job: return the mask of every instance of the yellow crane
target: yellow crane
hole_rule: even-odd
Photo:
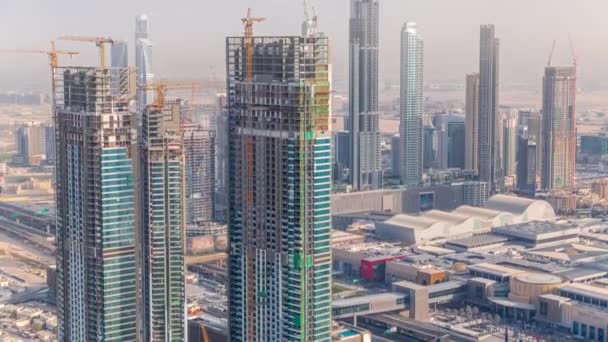
[[[80,53],[78,51],[60,50],[56,50],[54,41],[51,41],[51,50],[27,49],[0,49],[0,53],[6,53],[29,54],[44,54],[48,55],[50,62],[51,67],[53,70],[57,68],[58,64],[58,55],[68,55],[71,57]]]
[[[105,59],[106,53],[105,48],[105,44],[110,44],[112,45],[117,41],[109,37],[103,37],[81,36],[73,36],[67,35],[69,36],[62,36],[57,39],[60,40],[72,41],[85,42],[94,42],[99,49],[100,59],[100,65],[103,69],[106,64]]]
[[[48,55],[50,62],[52,77],[52,91],[53,109],[54,111],[55,91],[55,76],[56,70],[58,66],[58,55],[67,55],[71,57],[80,53],[78,51],[64,50],[56,50],[55,41],[51,41],[51,50],[27,49],[0,49],[0,53],[32,54],[44,54]]]
[[[191,101],[193,104],[195,91],[205,86],[203,83],[194,81],[159,81],[157,82],[151,83],[143,85],[140,85],[140,89],[147,90],[152,90],[156,92],[156,96],[153,104],[157,109],[161,110],[164,106],[165,101],[167,93],[169,89],[178,90],[191,90],[192,92],[191,97],[192,95]]]
[[[252,78],[253,41],[253,27],[254,23],[259,22],[266,20],[266,18],[258,17],[251,17],[251,8],[248,7],[247,16],[241,19],[242,23],[244,24],[245,34],[246,63],[247,69],[246,74],[246,78],[249,82]]]

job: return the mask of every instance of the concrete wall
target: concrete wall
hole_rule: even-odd
[[[420,187],[404,189],[390,189],[337,194],[332,196],[332,214],[336,215],[374,211],[388,211],[398,213],[404,213],[417,214],[420,210],[420,193],[434,193],[434,209],[449,211],[454,209],[463,204],[463,183],[452,185],[444,185],[442,184],[425,187]]]
[[[390,189],[388,190],[377,190],[338,194],[332,195],[332,214],[335,215],[372,211],[382,211],[401,212],[402,209],[401,194],[403,190],[397,189]]]

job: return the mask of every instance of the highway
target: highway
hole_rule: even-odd
[[[37,214],[33,211],[24,208],[14,204],[8,203],[0,202],[0,216],[13,220],[18,219],[24,224],[29,226],[44,233],[55,234],[55,218],[47,214]]]
[[[40,231],[36,229],[0,217],[0,230],[12,237],[21,240],[25,240],[31,244],[35,249],[36,247],[38,253],[42,252],[50,256],[55,255],[55,247],[52,243],[54,236]]]
[[[383,332],[391,328],[396,328],[396,333],[389,335],[380,335],[384,338],[395,341],[444,341],[465,342],[476,341],[476,339],[470,338],[442,328],[429,323],[415,321],[397,315],[381,314],[366,316],[357,318],[358,326],[378,332],[379,331]]]

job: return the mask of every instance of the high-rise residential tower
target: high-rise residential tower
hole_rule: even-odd
[[[400,110],[401,162],[401,184],[407,186],[418,186],[421,181],[423,168],[422,123],[423,101],[423,41],[419,35],[415,23],[408,22],[404,24],[401,33],[401,66],[400,89]]]
[[[134,184],[132,168],[131,131],[132,127],[129,98],[113,96],[111,68],[58,68],[55,79],[56,178],[57,304],[59,341],[136,341],[137,330],[136,325],[136,265],[134,209]],[[126,94],[122,88],[118,93]]]
[[[465,129],[466,133],[465,148],[465,169],[478,171],[478,166],[479,122],[479,73],[474,73],[466,75],[466,95],[465,114],[466,118]]]
[[[401,138],[399,134],[394,134],[391,138],[391,158],[392,172],[392,176],[400,178],[401,177],[402,157],[401,148],[402,150]]]
[[[154,78],[151,68],[151,62],[152,44],[148,36],[148,17],[144,13],[136,17],[135,42],[135,60],[137,72],[137,111],[138,117],[137,128],[142,126],[141,117],[144,110],[153,97],[153,92],[145,88],[144,86],[151,83]]]
[[[331,247],[330,242],[331,220],[331,150],[330,113],[331,73],[328,37],[314,33],[309,35],[280,37],[227,37],[227,85],[229,122],[228,189],[229,219],[229,328],[231,341],[331,341]]]
[[[351,161],[350,174],[353,190],[363,190],[382,188],[383,176],[381,158],[381,134],[379,130],[378,95],[378,66],[379,18],[378,13],[379,5],[377,0],[351,0],[349,43],[350,47],[349,54],[349,118],[351,141]]]
[[[545,73],[543,81],[542,134],[542,157],[541,188],[548,191],[564,188],[574,187],[575,181],[576,131],[575,93],[576,89],[576,67],[550,67],[545,67]]]
[[[507,115],[503,120],[502,128],[503,128],[502,142],[503,150],[504,172],[505,176],[516,176],[517,148],[517,132],[518,122],[517,118],[511,115]]]
[[[460,120],[453,120],[447,122],[447,168],[453,168],[464,169],[465,157],[465,148],[464,150],[466,135],[465,121]]]
[[[157,104],[147,105],[142,114],[142,129],[137,147],[137,154],[139,161],[137,168],[138,180],[138,224],[141,259],[141,316],[144,341],[185,341],[185,321],[184,246],[183,246],[185,226],[184,185],[184,163],[181,118],[182,100],[165,101],[161,109]]]
[[[212,221],[214,217],[215,199],[215,130],[207,129],[197,125],[191,124],[187,124],[182,126],[183,136],[185,171],[185,185],[187,213],[187,224],[201,223]]]
[[[536,136],[534,134],[530,134],[528,126],[520,126],[520,131],[518,137],[517,165],[516,167],[517,171],[516,186],[517,193],[524,196],[534,197],[536,189],[537,167],[538,169],[537,160],[538,160],[537,156],[539,152]]]
[[[479,84],[479,124],[478,165],[479,179],[488,183],[488,189],[491,194],[502,192],[504,185],[504,175],[502,169],[502,162],[500,158],[501,153],[499,125],[500,126],[499,114],[497,110],[498,106],[499,84],[499,41],[495,36],[495,32],[494,25],[482,25],[480,31],[480,61]]]

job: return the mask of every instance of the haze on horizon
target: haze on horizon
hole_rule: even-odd
[[[579,60],[579,85],[587,90],[608,89],[608,27],[605,23],[605,15],[608,11],[608,2],[604,0],[573,1],[569,0],[416,0],[380,0],[380,82],[398,82],[400,29],[405,21],[415,21],[425,42],[425,83],[464,83],[465,74],[478,71],[479,37],[479,24],[495,23],[497,35],[501,40],[501,85],[540,88],[543,72],[554,38],[557,42],[552,65],[568,65],[573,63],[568,38],[570,34]],[[0,48],[47,48],[50,40],[64,34],[99,35],[128,40],[132,47],[135,15],[146,12],[150,20],[150,36],[155,45],[153,52],[153,70],[163,78],[182,79],[207,78],[214,71],[218,77],[223,77],[225,66],[225,36],[242,35],[241,18],[250,6],[255,16],[267,17],[266,21],[255,26],[255,35],[298,35],[304,15],[302,0],[228,0],[219,2],[208,0],[108,0],[95,2],[78,0],[33,0],[7,1],[0,8]],[[351,0],[310,0],[318,15],[320,29],[332,38],[335,88],[339,90],[346,90],[348,63],[348,24]],[[49,68],[44,56],[0,54],[0,90],[25,88],[44,89],[49,85]],[[97,50],[92,44],[60,42],[59,47],[79,50],[83,54],[74,59],[73,63],[89,65],[97,62]],[[68,58],[61,58],[60,63],[69,64]],[[134,53],[131,47],[129,53],[132,62]]]

